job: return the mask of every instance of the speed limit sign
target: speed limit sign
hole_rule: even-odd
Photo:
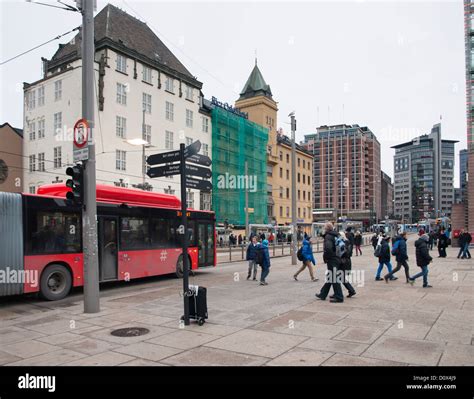
[[[89,137],[89,125],[86,119],[80,119],[74,124],[73,135],[73,161],[76,162],[80,161],[87,160],[89,156],[89,150],[87,146],[88,141]]]

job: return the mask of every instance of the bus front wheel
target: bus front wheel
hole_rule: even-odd
[[[51,264],[42,272],[40,283],[40,295],[45,299],[51,301],[59,300],[65,298],[72,288],[72,278],[70,272],[65,266],[58,264]]]

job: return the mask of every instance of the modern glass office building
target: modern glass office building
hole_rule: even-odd
[[[441,124],[436,124],[430,134],[418,137],[409,142],[393,146],[395,150],[394,163],[394,196],[395,200],[394,209],[395,217],[407,222],[415,223],[424,219],[451,216],[451,209],[454,202],[454,152],[455,140],[441,140]]]

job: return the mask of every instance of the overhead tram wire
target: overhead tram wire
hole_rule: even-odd
[[[39,48],[53,41],[60,39],[60,38],[80,29],[80,27],[77,27],[67,32],[57,36],[45,42],[30,49],[19,54],[4,61],[0,62],[0,66],[2,66],[10,62]]]

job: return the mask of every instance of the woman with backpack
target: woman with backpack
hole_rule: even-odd
[[[380,276],[384,265],[386,265],[390,274],[392,272],[391,257],[390,248],[389,244],[390,236],[383,235],[379,245],[378,243],[374,254],[377,258],[378,256],[379,264],[376,274],[375,281],[381,281],[383,280]],[[389,280],[396,280],[397,278],[392,276]]]
[[[340,232],[339,236],[336,240],[336,253],[340,260],[340,269],[343,273],[343,280],[342,284],[348,291],[348,298],[350,298],[356,294],[355,290],[347,278],[350,273],[352,268],[352,264],[351,259],[353,250],[352,249],[352,245],[350,241],[344,232]]]
[[[294,274],[293,278],[298,282],[297,276],[306,268],[308,268],[311,280],[311,281],[315,282],[319,280],[316,277],[315,279],[312,265],[315,265],[316,263],[313,253],[312,247],[309,236],[302,241],[302,247],[299,249],[297,254],[298,260],[302,261],[302,265],[300,269]]]
[[[392,254],[396,259],[397,265],[394,270],[383,277],[386,283],[394,277],[392,276],[402,268],[400,267],[404,267],[405,274],[406,278],[406,282],[409,283],[409,266],[407,262],[408,258],[406,241],[407,241],[407,232],[402,232],[399,236],[395,237],[392,248]]]
[[[262,268],[260,285],[269,285],[266,281],[266,277],[268,276],[270,269],[271,264],[270,261],[269,249],[268,248],[269,243],[267,239],[262,240],[261,248],[259,250],[261,254],[262,259],[260,264]],[[259,258],[258,256],[257,259]]]

